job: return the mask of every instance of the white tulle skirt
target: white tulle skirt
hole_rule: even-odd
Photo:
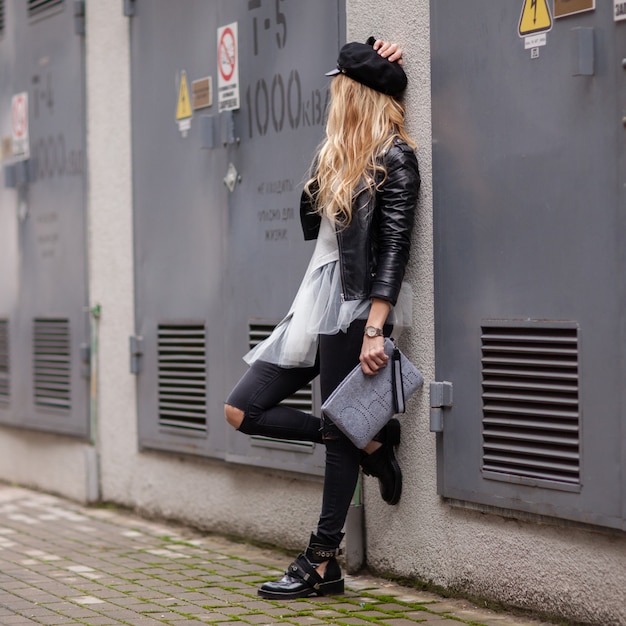
[[[288,314],[275,328],[271,335],[244,356],[244,361],[249,364],[261,360],[277,364],[283,367],[306,367],[315,364],[319,334],[330,335],[345,331],[354,320],[368,318],[371,300],[343,300],[338,250],[335,232],[329,220],[324,217],[314,253]],[[403,283],[398,301],[387,321],[392,323],[396,334],[409,325],[411,320],[412,295],[409,283]]]

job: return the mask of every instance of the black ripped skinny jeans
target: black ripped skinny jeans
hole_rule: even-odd
[[[327,417],[320,418],[292,408],[276,405],[310,382],[319,374],[322,403],[359,361],[366,320],[355,320],[345,333],[341,332],[334,335],[320,335],[318,355],[314,367],[285,368],[262,361],[255,361],[230,394],[226,403],[243,411],[244,417],[239,431],[251,435],[262,435],[281,439],[324,443],[326,447],[326,460],[322,508],[316,535],[330,546],[338,547],[343,537],[342,531],[354,491],[357,483],[361,453],[337,428]],[[392,326],[385,326],[385,336],[390,334]]]

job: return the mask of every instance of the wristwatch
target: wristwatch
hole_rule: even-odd
[[[383,336],[383,330],[374,326],[367,326],[364,331],[364,334],[368,337],[372,338],[380,336]]]

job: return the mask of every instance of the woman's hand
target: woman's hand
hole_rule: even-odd
[[[385,367],[389,358],[384,351],[384,336],[379,336],[371,338],[365,335],[363,341],[360,357],[360,361],[363,373],[367,375],[375,375],[381,367]]]
[[[396,62],[400,65],[404,64],[402,58],[403,50],[396,43],[388,42],[381,40],[376,40],[373,47],[377,51],[380,56],[387,59],[392,62]]]

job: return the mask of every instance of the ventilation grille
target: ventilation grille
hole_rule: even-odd
[[[71,361],[69,319],[43,319],[34,319],[33,352],[34,374],[34,403],[38,406],[69,411],[71,407],[70,399]]]
[[[28,15],[33,16],[38,15],[47,11],[55,7],[63,4],[64,0],[28,0]]]
[[[307,384],[306,386],[282,402],[281,405],[286,406],[310,413],[313,413],[313,391],[312,384]],[[249,327],[249,348],[253,348],[268,337],[274,329],[274,325],[268,324],[255,324],[251,323]]]
[[[205,432],[207,427],[206,416],[206,333],[204,324],[179,325],[178,323],[158,326],[158,408],[160,425],[182,429]]]
[[[3,33],[5,24],[4,2],[4,0],[0,0],[0,35]]]
[[[0,319],[0,403],[8,401],[10,393],[10,381],[9,358],[9,345],[8,320],[4,319]]]
[[[487,472],[491,478],[518,479],[522,482],[545,481],[566,485],[578,485],[580,481],[579,403],[578,394],[578,340],[576,328],[537,323],[524,326],[482,326],[483,445],[483,472]]]
[[[283,406],[285,406],[309,413],[313,413],[314,402],[313,397],[313,385],[310,383],[280,403]],[[253,348],[268,337],[274,329],[275,325],[264,323],[250,323],[249,328],[249,349]],[[252,436],[251,439],[255,440],[259,443],[268,442],[266,443],[277,442],[287,444],[288,449],[295,449],[300,448],[311,450],[314,448],[314,444],[309,442],[289,441],[280,440],[259,436]]]

